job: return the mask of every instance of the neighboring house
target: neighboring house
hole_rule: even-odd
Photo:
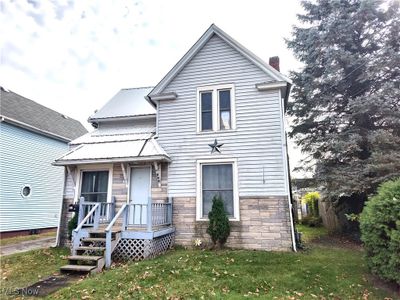
[[[0,103],[0,230],[2,238],[10,236],[26,234],[53,229],[58,226],[63,191],[64,169],[50,165],[53,161],[68,149],[68,142],[87,132],[83,125],[77,121],[1,87]]]
[[[153,88],[123,89],[102,108],[88,119],[98,129],[71,142],[72,150],[55,161],[55,165],[66,165],[68,173],[64,206],[58,243],[65,244],[67,236],[67,222],[72,216],[67,207],[80,200],[78,227],[73,233],[73,256],[65,270],[77,270],[76,261],[92,253],[88,247],[96,246],[99,261],[90,270],[103,265],[102,259],[104,251],[107,267],[112,259],[138,259],[152,256],[166,250],[174,240],[179,245],[191,246],[195,239],[210,240],[206,233],[208,213],[214,195],[221,195],[231,222],[231,234],[226,245],[235,248],[270,250],[286,250],[295,249],[284,125],[284,111],[290,90],[290,80],[280,73],[277,58],[271,60],[272,68],[213,24],[165,77]]]

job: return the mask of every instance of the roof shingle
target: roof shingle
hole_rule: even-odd
[[[70,141],[88,132],[80,122],[48,108],[22,96],[1,87],[0,102],[0,115],[11,121],[15,121],[18,123],[22,123],[41,131],[60,137]]]

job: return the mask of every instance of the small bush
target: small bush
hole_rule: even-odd
[[[223,202],[220,196],[214,196],[213,200],[212,208],[208,215],[209,220],[209,224],[207,232],[210,236],[214,246],[222,247],[226,242],[230,234],[230,227],[229,220],[225,211]]]
[[[68,225],[68,237],[71,241],[72,237],[72,232],[78,225],[78,213],[75,213],[73,217],[69,220]]]
[[[311,215],[309,216],[303,217],[300,221],[299,219],[300,224],[309,226],[310,227],[320,227],[322,224],[322,219],[320,217],[316,217]]]
[[[378,193],[367,202],[360,216],[361,241],[363,241],[366,252],[366,260],[371,272],[388,281],[393,281],[400,285],[400,178],[393,181],[389,181],[381,185],[378,189]]]

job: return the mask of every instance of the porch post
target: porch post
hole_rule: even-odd
[[[80,224],[82,221],[84,217],[84,213],[83,208],[84,197],[80,197],[79,200],[79,205],[78,220],[77,224]]]
[[[108,230],[107,232],[106,230],[106,240],[105,247],[106,245],[105,258],[105,266],[108,270],[110,268],[111,264],[111,246],[112,230]]]
[[[101,207],[101,203],[98,203],[96,204],[97,206],[94,212],[94,222],[93,227],[96,231],[98,229],[100,221]]]
[[[172,225],[172,214],[173,210],[172,197],[168,197],[168,201],[169,205],[168,210],[168,220],[170,225]]]
[[[152,198],[150,197],[148,197],[147,212],[147,231],[151,232],[152,230]]]

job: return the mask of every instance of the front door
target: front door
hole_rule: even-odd
[[[151,172],[150,166],[146,167],[131,167],[130,190],[130,200],[129,225],[143,225],[147,224],[147,208],[148,200],[150,196]]]

